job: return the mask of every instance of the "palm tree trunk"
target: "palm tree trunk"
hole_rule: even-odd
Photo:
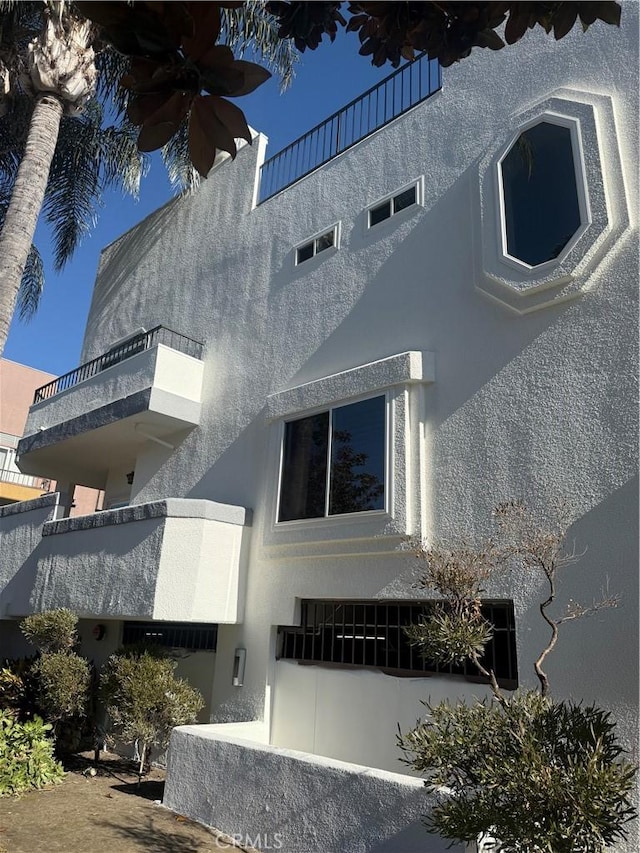
[[[42,93],[36,98],[25,148],[0,236],[0,356],[3,352],[23,273],[32,242],[43,201],[51,164],[57,142],[60,124],[63,113],[63,102],[53,93]]]

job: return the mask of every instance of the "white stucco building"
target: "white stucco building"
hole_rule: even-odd
[[[530,32],[516,48],[478,53],[440,76],[426,62],[395,77],[377,96],[351,108],[337,134],[347,151],[324,150],[327,126],[263,169],[267,140],[259,134],[233,161],[221,161],[196,195],[169,203],[103,251],[84,340],[83,367],[45,388],[32,407],[20,450],[20,467],[66,483],[59,494],[0,509],[0,638],[6,653],[20,648],[16,618],[35,610],[66,605],[80,614],[84,651],[100,661],[123,641],[151,632],[183,651],[180,668],[206,695],[205,726],[178,730],[171,751],[167,805],[226,831],[295,853],[438,850],[446,848],[417,825],[429,802],[421,783],[403,774],[394,739],[398,721],[405,730],[421,715],[420,699],[481,695],[486,688],[472,675],[427,672],[400,631],[424,605],[401,543],[407,535],[430,539],[484,533],[495,503],[516,496],[545,512],[556,498],[568,500],[575,521],[571,532],[584,556],[563,578],[560,607],[571,598],[590,603],[607,583],[622,605],[567,627],[547,666],[556,694],[597,702],[613,711],[625,743],[635,748],[638,704],[637,255],[638,6],[625,3],[622,29],[598,25],[561,41]],[[546,635],[537,610],[542,583],[513,573],[487,595],[487,612],[497,625],[493,660],[505,685],[534,686],[532,662]],[[105,490],[104,513],[65,518],[72,483]],[[352,146],[374,114],[380,127]],[[383,92],[401,115],[382,114]],[[317,160],[329,160],[298,180]]]

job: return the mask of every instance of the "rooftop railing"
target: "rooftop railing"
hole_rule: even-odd
[[[52,481],[38,477],[7,469],[0,469],[0,482],[8,483],[12,484],[41,489],[48,489]]]
[[[384,80],[360,96],[266,161],[261,168],[259,201],[263,202],[307,175],[440,90],[442,83],[441,68],[437,60],[429,60],[426,54],[422,54],[412,62],[405,64]]]
[[[203,344],[162,326],[158,326],[147,332],[140,333],[113,347],[102,355],[82,365],[70,372],[37,389],[34,396],[34,404],[41,402],[90,378],[105,370],[158,344],[163,344],[173,349],[198,359],[202,357]]]

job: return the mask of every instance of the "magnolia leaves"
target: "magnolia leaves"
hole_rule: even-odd
[[[340,12],[341,2],[267,2],[267,8],[280,22],[280,38],[292,38],[299,50],[318,47],[325,32],[333,42],[338,22],[349,31],[357,32],[361,43],[360,55],[371,56],[372,65],[381,66],[388,62],[396,68],[402,59],[412,60],[417,52],[426,51],[430,59],[437,59],[444,68],[470,55],[473,46],[497,50],[516,42],[529,30],[538,25],[557,39],[563,38],[579,19],[585,30],[598,19],[608,24],[620,25],[620,3],[610,0],[599,0],[588,2],[540,2],[473,0],[458,2],[350,2],[347,9],[351,16],[347,23]],[[496,31],[506,22],[504,40]]]
[[[192,163],[201,176],[206,177],[214,162],[218,151],[224,151],[235,157],[237,150],[235,140],[241,138],[251,144],[251,134],[242,110],[224,98],[242,96],[253,91],[272,75],[262,66],[235,58],[230,48],[215,43],[220,33],[220,8],[242,5],[230,2],[139,2],[132,6],[118,2],[78,3],[84,14],[100,26],[103,37],[121,52],[131,56],[129,72],[121,79],[121,86],[129,92],[127,115],[132,123],[141,128],[138,140],[139,151],[150,152],[164,146],[176,135],[184,122],[188,122],[189,155]]]

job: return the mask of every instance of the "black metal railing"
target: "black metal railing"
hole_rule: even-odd
[[[193,651],[216,651],[218,625],[205,623],[176,623],[154,622],[125,622],[123,628],[123,645],[143,644],[148,645],[156,645],[166,648],[172,648],[187,649]]]
[[[264,162],[261,172],[259,202],[263,202],[308,174],[437,92],[442,86],[441,68],[437,60],[429,60],[425,53],[412,62],[404,65],[391,75],[348,104],[278,153]]]
[[[89,362],[82,365],[70,372],[37,389],[34,396],[34,405],[74,386],[121,362],[153,347],[159,344],[163,344],[173,349],[198,359],[202,358],[203,344],[162,326],[158,326],[149,331],[140,333],[113,347],[105,353]]]
[[[444,666],[425,658],[417,647],[411,643],[404,630],[408,625],[417,624],[431,612],[432,602],[327,601],[303,600],[300,627],[279,626],[280,650],[277,657],[300,662],[379,669],[389,673],[418,677],[438,674],[464,676],[470,679],[480,680],[479,670],[470,662],[454,665]],[[493,634],[485,650],[482,660],[485,667],[494,671],[499,683],[510,689],[518,685],[514,610],[512,601],[485,601],[482,605],[482,615],[492,624]]]

